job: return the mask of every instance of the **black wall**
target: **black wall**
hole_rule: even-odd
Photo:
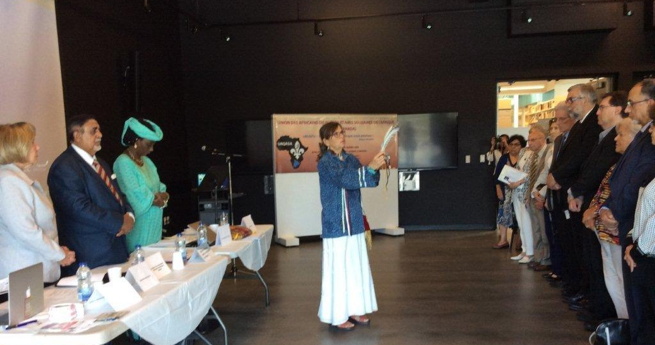
[[[140,100],[140,116],[150,119],[159,125],[164,133],[164,140],[155,146],[155,150],[150,156],[158,167],[161,180],[167,185],[172,198],[164,214],[171,217],[171,225],[165,227],[176,232],[183,229],[189,220],[198,219],[187,171],[186,144],[187,139],[182,100],[180,61],[180,50],[177,13],[160,4],[153,4],[152,12],[147,12],[143,6],[143,1],[121,0],[59,0],[55,2],[62,72],[66,118],[85,112],[96,115],[100,124],[103,135],[103,149],[97,154],[111,164],[124,148],[119,144],[124,122],[135,109],[135,99]],[[135,63],[135,52],[138,52],[138,73]],[[134,80],[140,81],[140,87],[135,87]]]
[[[180,31],[185,79],[186,118],[190,136],[191,168],[198,167],[202,159],[193,149],[195,138],[212,136],[219,147],[224,131],[223,121],[234,119],[267,119],[274,113],[414,113],[452,111],[459,112],[459,168],[454,170],[430,171],[421,173],[421,192],[400,194],[400,225],[433,228],[494,228],[496,207],[492,190],[492,178],[485,164],[476,163],[479,155],[486,151],[489,137],[495,134],[496,82],[500,80],[584,76],[603,74],[617,74],[619,89],[630,89],[633,71],[654,69],[655,53],[653,32],[644,32],[642,4],[631,2],[636,14],[625,18],[618,12],[617,29],[609,32],[578,33],[508,38],[508,12],[500,11],[436,14],[428,17],[434,26],[432,30],[421,29],[421,16],[389,17],[341,21],[327,21],[319,24],[325,35],[315,37],[313,23],[274,25],[237,26],[225,29],[232,38],[230,42],[222,42],[219,30],[213,29],[192,33],[183,27]],[[277,1],[267,7],[260,3],[243,2],[230,6],[215,5],[214,12],[205,12],[207,21],[239,23],[270,20],[294,20],[299,13],[304,18],[342,17],[439,8],[474,7],[466,1],[432,2],[419,1],[389,2],[362,1],[346,2],[301,1],[298,9],[292,1]],[[463,164],[466,154],[472,155],[473,164]],[[488,6],[505,3],[491,1],[480,6]],[[558,17],[540,19],[558,22]]]
[[[635,71],[655,71],[655,32],[644,31],[643,4],[631,1],[635,14],[631,17],[618,17],[615,31],[508,37],[509,21],[507,11],[441,13],[429,16],[433,30],[422,29],[420,15],[320,22],[324,37],[315,36],[313,22],[278,25],[236,25],[221,31],[215,28],[192,32],[184,17],[170,10],[162,0],[151,0],[152,13],[144,12],[142,0],[58,0],[56,4],[67,117],[84,111],[98,114],[105,138],[101,156],[112,162],[122,149],[118,143],[124,117],[125,99],[120,81],[120,65],[136,50],[140,51],[142,113],[162,126],[166,137],[151,156],[173,195],[169,211],[178,225],[197,217],[191,188],[196,174],[215,162],[199,149],[202,144],[225,149],[229,121],[269,119],[272,113],[417,113],[451,111],[459,112],[459,169],[422,172],[420,193],[400,193],[400,225],[437,228],[494,228],[495,210],[491,176],[485,164],[464,164],[464,155],[471,154],[473,163],[487,148],[488,140],[495,132],[496,81],[514,79],[568,77],[616,74],[619,88],[629,89]],[[493,0],[479,3],[461,0],[435,1],[411,0],[327,1],[198,1],[198,9],[188,8],[194,1],[180,0],[181,6],[208,23],[245,23],[310,18],[314,19],[447,9],[504,6],[507,1]],[[263,195],[263,176],[235,170],[235,191],[247,190],[248,195],[236,202],[235,217],[252,212],[256,223],[273,222],[273,197]],[[566,10],[571,11],[593,11],[593,5]],[[226,32],[233,38],[228,43],[221,38]],[[557,22],[559,17],[544,19]]]

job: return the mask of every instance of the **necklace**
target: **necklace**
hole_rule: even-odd
[[[143,166],[143,162],[141,158],[139,156],[138,158],[128,149],[126,151],[129,157],[139,166]]]

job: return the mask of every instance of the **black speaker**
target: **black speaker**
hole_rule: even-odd
[[[118,62],[120,91],[121,89],[122,111],[123,114],[136,114],[140,113],[141,107],[140,101],[141,75],[141,70],[140,55],[139,51],[135,50],[128,53],[120,57]]]

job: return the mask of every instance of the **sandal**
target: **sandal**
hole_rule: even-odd
[[[332,330],[339,331],[343,331],[345,332],[354,330],[355,326],[355,324],[347,321],[339,325],[330,325],[330,329]]]
[[[351,316],[350,318],[349,316],[349,321],[354,324],[361,325],[369,325],[371,320],[364,316]]]

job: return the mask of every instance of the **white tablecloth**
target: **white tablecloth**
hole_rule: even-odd
[[[174,271],[161,279],[160,284],[143,294],[143,301],[129,309],[134,310],[123,318],[123,322],[147,341],[154,344],[174,344],[179,342],[192,332],[207,313],[216,296],[228,262],[226,258],[220,256],[211,259],[209,263],[193,263],[187,264],[184,270]]]
[[[252,235],[240,240],[233,241],[227,245],[219,246],[212,246],[212,251],[218,255],[223,255],[228,256],[233,259],[239,257],[245,267],[252,271],[259,271],[265,264],[272,241],[274,226],[270,224],[265,224],[261,225],[256,225],[257,229]],[[156,244],[146,247],[145,250],[161,250],[167,262],[171,260],[173,251],[175,246],[175,236],[164,239]],[[183,233],[188,243],[197,240],[195,230]],[[191,255],[192,248],[186,251]]]
[[[116,322],[92,328],[84,332],[75,334],[39,333],[36,327],[27,327],[0,332],[0,344],[49,344],[76,345],[104,344],[129,329],[133,330],[150,343],[167,345],[179,342],[192,332],[207,313],[216,295],[229,260],[223,256],[215,256],[205,263],[195,263],[187,264],[184,270],[174,271],[160,280],[160,284],[141,294],[143,300],[129,308],[129,313]],[[46,288],[46,308],[53,304],[76,302],[76,288]],[[94,307],[88,311],[90,317],[112,309],[104,302],[100,307]],[[94,273],[108,268],[94,268]]]
[[[232,258],[239,257],[245,267],[252,271],[259,271],[265,264],[272,240],[274,227],[268,223],[263,225],[256,225],[257,229],[252,235],[242,240],[236,241],[224,246],[215,246],[211,249],[216,253],[222,255],[226,255]]]

